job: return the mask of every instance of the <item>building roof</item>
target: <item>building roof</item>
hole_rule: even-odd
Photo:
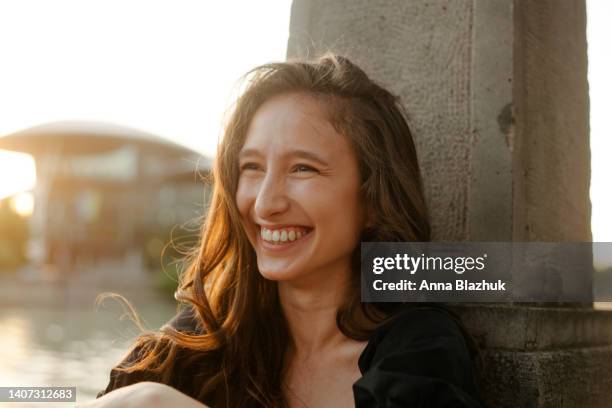
[[[131,145],[141,150],[162,152],[173,155],[196,154],[193,150],[164,138],[136,129],[110,123],[90,121],[62,121],[44,124],[16,132],[0,138],[0,149],[16,151],[30,154],[35,156],[46,153],[58,153],[63,155],[78,154],[89,154],[100,153]]]

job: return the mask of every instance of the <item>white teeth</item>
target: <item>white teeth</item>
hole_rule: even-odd
[[[269,240],[271,234],[269,230],[262,228],[261,227],[260,234],[261,238],[265,240]]]
[[[296,227],[292,227],[289,229],[282,229],[272,230],[265,228],[261,228],[260,235],[263,240],[270,242],[279,243],[285,243],[289,241],[294,241],[306,235],[307,231],[303,229],[299,229]]]

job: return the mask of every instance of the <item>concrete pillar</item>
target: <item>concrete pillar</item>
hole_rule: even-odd
[[[431,213],[434,241],[591,241],[589,188],[590,168],[585,0],[293,0],[287,57],[310,56],[329,49],[347,56],[365,69],[373,78],[400,95],[408,111],[420,159]],[[485,344],[487,367],[482,385],[485,400],[490,406],[553,407],[611,406],[612,397],[612,315],[586,307],[545,307],[508,305],[460,306],[464,321]],[[590,291],[591,273],[585,270],[584,287]]]

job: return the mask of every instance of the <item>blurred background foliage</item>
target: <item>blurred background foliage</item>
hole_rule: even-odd
[[[155,285],[160,291],[172,296],[177,288],[180,273],[185,270],[191,258],[192,252],[198,249],[201,218],[197,217],[182,224],[176,224],[172,227],[160,225],[147,229],[145,236],[146,247],[143,265],[154,274]]]
[[[13,271],[26,263],[26,254],[27,244],[29,236],[28,219],[18,213],[12,205],[11,197],[0,200],[0,271]]]

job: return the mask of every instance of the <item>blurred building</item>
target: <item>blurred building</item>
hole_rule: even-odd
[[[62,275],[77,271],[81,274],[110,264],[124,276],[142,274],[147,268],[146,258],[158,259],[172,227],[191,221],[197,224],[203,214],[205,203],[209,200],[210,188],[204,181],[210,171],[211,161],[190,149],[154,135],[126,127],[96,122],[58,122],[35,127],[0,138],[0,149],[24,152],[34,156],[37,179],[34,195],[35,203],[31,221],[28,256],[36,271],[52,270]]]

